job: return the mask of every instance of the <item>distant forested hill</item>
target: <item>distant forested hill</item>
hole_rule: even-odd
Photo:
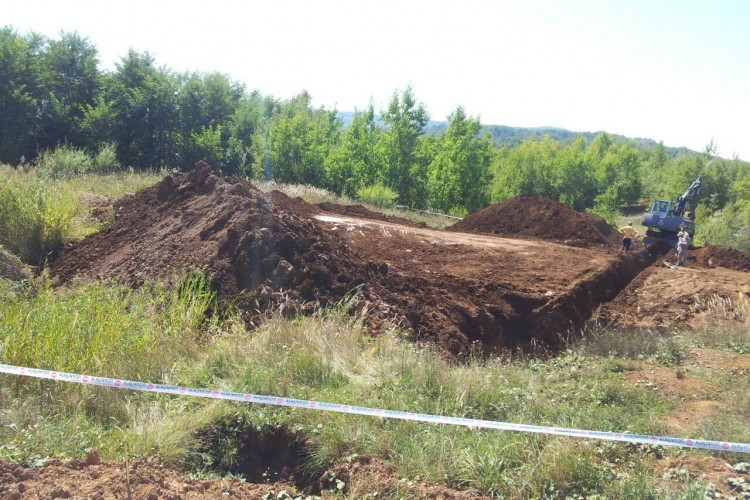
[[[556,141],[564,143],[572,143],[579,135],[583,136],[587,143],[591,143],[600,132],[577,132],[555,127],[514,127],[502,125],[484,125],[481,132],[489,132],[493,143],[496,147],[515,146],[530,138],[547,136]],[[645,138],[632,138],[616,134],[609,134],[618,141],[631,142],[639,149],[644,150],[655,148],[658,144],[656,140]],[[447,130],[448,121],[429,121],[425,129],[425,135],[441,135]],[[665,147],[668,155],[673,158],[681,153],[694,154],[700,153],[692,151],[685,147]],[[338,112],[337,115],[342,121],[345,126],[352,122],[354,112]],[[379,115],[374,119],[379,122]]]
[[[601,131],[593,132],[577,132],[555,127],[514,127],[502,125],[484,125],[481,131],[490,133],[493,143],[496,147],[515,146],[530,138],[547,136],[556,141],[564,143],[572,143],[579,135],[584,137],[587,143],[591,143]],[[631,142],[639,149],[651,149],[659,145],[657,141],[645,138],[632,138],[616,134],[609,134],[618,141]],[[445,132],[448,122],[430,122],[426,130],[427,134],[440,135]],[[669,157],[675,157],[681,153],[688,153],[699,154],[684,147],[666,147]]]

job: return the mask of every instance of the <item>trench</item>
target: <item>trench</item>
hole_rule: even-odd
[[[579,283],[566,293],[556,297],[540,307],[533,310],[526,320],[524,328],[529,339],[543,339],[551,350],[559,350],[562,346],[561,333],[569,332],[575,334],[581,330],[599,306],[613,300],[642,272],[649,267],[669,249],[652,246],[637,252],[624,255],[601,273]]]
[[[528,354],[557,352],[564,347],[566,337],[578,335],[598,307],[616,298],[639,274],[652,265],[661,256],[669,252],[669,247],[652,247],[621,256],[601,272],[572,286],[570,290],[549,300],[541,299],[537,296],[526,296],[508,291],[497,292],[493,296],[479,298],[476,302],[494,302],[495,306],[485,306],[471,313],[464,308],[457,327],[466,338],[466,343],[481,343],[486,354],[501,351],[520,351]],[[504,303],[506,307],[496,307],[500,303]],[[467,351],[463,348],[458,354]]]

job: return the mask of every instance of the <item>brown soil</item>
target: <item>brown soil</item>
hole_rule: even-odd
[[[294,497],[295,485],[286,482],[262,483],[247,482],[234,478],[216,480],[194,479],[164,467],[157,458],[151,459],[139,458],[126,464],[100,461],[98,453],[93,450],[86,458],[67,461],[53,459],[43,466],[27,468],[0,458],[0,498],[8,500],[68,498],[98,500],[122,499],[126,498],[156,500],[167,499],[212,499],[221,498],[244,499],[259,499],[270,493],[272,498],[282,498],[281,493],[285,491]],[[315,490],[321,498],[340,498],[337,480],[343,481],[342,491],[354,498],[374,497],[381,498],[398,493],[410,498],[453,499],[458,500],[488,498],[471,491],[458,491],[445,486],[417,481],[405,483],[399,479],[394,468],[386,463],[368,456],[359,456],[347,463],[338,465],[322,476]]]
[[[697,264],[703,267],[722,267],[739,271],[743,271],[750,272],[750,256],[746,253],[730,248],[712,245],[708,245],[695,251],[695,260]]]
[[[451,489],[441,485],[429,484],[418,481],[407,481],[398,478],[397,472],[392,465],[367,455],[353,457],[351,461],[336,466],[322,476],[320,481],[321,489],[335,489],[332,480],[338,479],[346,483],[346,493],[353,498],[410,498],[452,500],[489,499],[475,491],[460,491]]]
[[[507,236],[532,237],[579,247],[604,247],[619,248],[622,240],[621,234],[614,230],[600,217],[593,214],[577,212],[569,207],[548,199],[518,196],[472,214],[447,229],[454,231],[502,235]]]
[[[106,196],[89,193],[85,193],[79,198],[89,207],[89,213],[92,218],[102,222],[106,221],[112,214],[114,199]]]
[[[236,498],[257,499],[269,492],[291,491],[292,486],[282,483],[272,485],[247,483],[235,478],[223,480],[194,480],[175,471],[163,467],[157,459],[137,459],[128,464],[99,461],[98,456],[94,451],[85,459],[66,461],[52,459],[46,465],[36,468],[25,468],[15,463],[0,459],[0,497],[8,500],[70,498],[100,500],[132,498],[137,499],[197,499]]]
[[[669,435],[694,435],[697,429],[720,410],[722,404],[715,400],[717,396],[721,391],[719,387],[712,383],[694,376],[693,371],[687,366],[676,369],[650,365],[642,365],[626,374],[625,383],[631,386],[652,390],[657,393],[679,401],[678,406],[664,418],[664,424],[669,431]]]
[[[661,459],[657,465],[658,470],[662,471],[663,476],[671,478],[675,482],[683,484],[690,481],[700,480],[706,483],[713,484],[722,496],[713,498],[747,498],[732,487],[728,481],[733,478],[748,478],[745,474],[735,471],[727,461],[719,458],[694,455],[682,455],[678,457]]]
[[[237,178],[220,176],[203,162],[192,173],[168,176],[155,186],[115,202],[115,221],[103,230],[64,250],[50,266],[51,274],[64,283],[76,275],[86,278],[111,278],[134,286],[149,280],[175,282],[175,270],[204,267],[223,301],[238,305],[250,325],[260,320],[261,314],[281,301],[298,306],[286,310],[307,311],[339,300],[356,287],[361,287],[354,310],[367,312],[368,323],[375,330],[394,322],[413,332],[414,338],[435,341],[453,355],[467,352],[471,342],[480,342],[489,349],[539,346],[556,348],[559,332],[580,327],[601,301],[609,300],[651,261],[643,250],[624,257],[596,248],[573,248],[546,241],[533,241],[434,230],[376,219],[368,210],[365,218],[325,214],[324,210],[278,192],[262,193],[252,185]],[[529,204],[524,213],[531,213],[539,207],[556,212],[554,227],[582,227],[580,220],[593,221],[592,217],[554,206],[546,200],[515,199]],[[342,207],[327,206],[341,213]]]
[[[694,267],[689,260],[688,266],[671,268],[657,265],[648,268],[635,279],[612,301],[601,306],[594,316],[599,323],[662,329],[693,327],[698,329],[708,324],[737,326],[750,323],[750,307],[747,302],[750,297],[750,281],[747,273],[723,268],[710,269]]]
[[[180,277],[176,271],[202,266],[210,277],[223,303],[237,304],[251,326],[261,320],[265,312],[283,302],[288,313],[306,312],[338,301],[354,290],[358,291],[353,310],[363,314],[374,332],[394,323],[412,332],[414,340],[432,340],[454,355],[468,352],[471,343],[481,343],[486,349],[559,347],[559,334],[582,326],[602,302],[595,319],[608,323],[646,327],[700,326],[707,321],[750,322],[747,300],[750,290],[745,269],[746,254],[712,246],[691,252],[688,268],[669,269],[659,264],[648,267],[657,257],[639,245],[628,255],[618,255],[620,236],[595,215],[579,213],[551,200],[517,197],[475,213],[446,231],[433,230],[372,212],[362,206],[312,205],[276,191],[264,193],[240,179],[221,176],[203,162],[191,173],[168,176],[157,185],[116,201],[113,222],[103,230],[64,250],[50,266],[51,274],[63,283],[78,274],[85,278],[111,278],[133,286],[151,280],[172,283]]]
[[[291,299],[299,304],[314,302],[323,305],[339,300],[352,288],[368,279],[370,271],[361,264],[352,260],[346,247],[333,235],[321,230],[320,224],[309,217],[311,207],[300,199],[292,199],[279,192],[262,193],[253,186],[236,178],[219,176],[206,164],[200,164],[192,173],[169,176],[155,186],[118,200],[114,205],[115,221],[103,230],[64,250],[50,266],[51,275],[64,282],[77,275],[87,278],[110,278],[129,285],[139,285],[147,281],[173,282],[180,277],[177,271],[201,267],[205,269],[223,301],[237,300],[237,304],[245,310],[248,322],[254,322],[258,310],[265,310],[279,300]],[[285,298],[275,292],[286,291]]]

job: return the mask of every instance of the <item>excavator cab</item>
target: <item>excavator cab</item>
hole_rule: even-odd
[[[651,213],[661,214],[663,216],[671,216],[674,212],[674,203],[664,200],[655,200],[652,207]]]

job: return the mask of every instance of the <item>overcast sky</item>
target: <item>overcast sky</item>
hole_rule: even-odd
[[[20,33],[34,31],[57,39],[61,31],[76,31],[97,46],[102,69],[111,70],[129,48],[154,55],[158,65],[177,71],[221,72],[263,94],[287,100],[305,89],[313,98],[313,105],[346,112],[365,108],[372,99],[376,112],[383,109],[394,92],[411,86],[417,99],[424,104],[433,120],[443,120],[460,105],[483,123],[525,127],[554,126],[576,131],[606,131],[701,150],[713,139],[721,156],[750,160],[750,0],[267,0],[262,2],[246,0],[129,0],[120,2],[96,0],[0,0],[0,25],[11,25]]]

